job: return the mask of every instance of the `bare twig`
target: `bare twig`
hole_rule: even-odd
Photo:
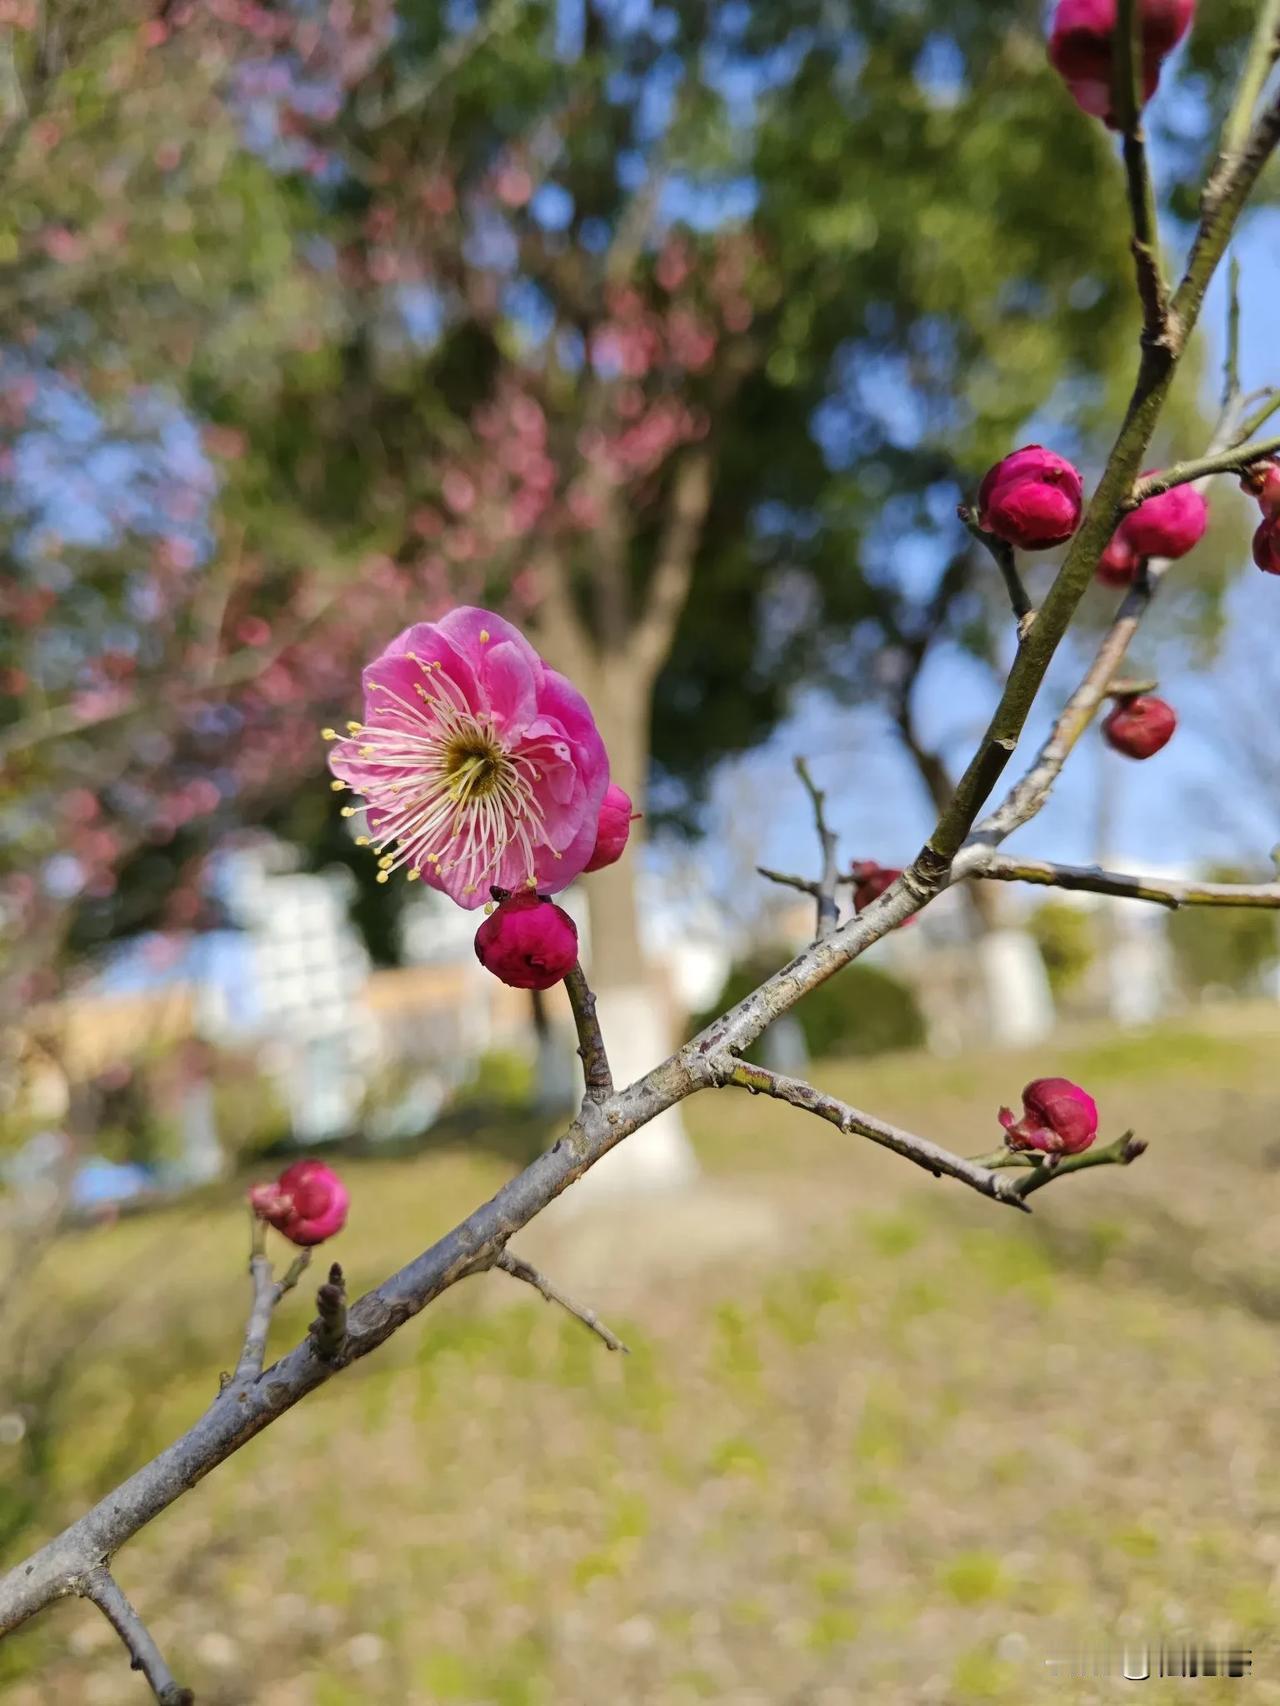
[[[1209,193],[1237,166],[1250,137],[1258,102],[1272,68],[1280,54],[1280,0],[1263,0],[1256,22],[1244,69],[1224,125],[1219,145],[1219,157],[1210,180]]]
[[[740,1087],[752,1093],[769,1095],[827,1120],[845,1133],[856,1133],[905,1157],[937,1177],[947,1175],[998,1201],[1021,1207],[1014,1190],[991,1170],[947,1150],[927,1139],[906,1131],[856,1109],[798,1079],[727,1056],[712,1061],[717,1084]]]
[[[1232,408],[1240,393],[1239,363],[1241,310],[1240,303],[1240,265],[1237,255],[1232,255],[1229,262],[1228,275],[1228,308],[1223,380],[1222,407],[1224,412]]]
[[[837,862],[837,837],[827,823],[825,815],[825,793],[817,788],[804,757],[797,757],[794,762],[795,771],[810,798],[822,854],[822,872],[812,890],[817,905],[816,934],[819,939],[828,935],[838,926],[839,913],[836,901],[836,891],[840,878]]]
[[[958,517],[974,539],[982,544],[995,561],[1004,582],[1020,637],[1034,615],[1034,606],[1018,571],[1013,547],[1001,538],[981,528],[969,506],[961,504],[957,511]]]
[[[817,882],[793,874],[781,873],[764,866],[756,866],[757,873],[766,879],[782,886],[790,887],[815,899],[820,899],[820,886]],[[851,879],[843,878],[846,882]]]
[[[993,854],[964,873],[979,878],[1031,884],[1149,901],[1174,910],[1187,906],[1251,909],[1280,909],[1280,882],[1249,884],[1182,882],[1114,872],[1095,867],[1081,867]]]
[[[114,1628],[130,1654],[131,1669],[142,1672],[160,1706],[193,1706],[194,1694],[178,1684],[142,1620],[106,1567],[101,1565],[87,1571],[76,1585],[76,1591],[96,1605]]]
[[[1145,1152],[1148,1146],[1144,1141],[1136,1139],[1132,1132],[1128,1132],[1112,1144],[1101,1148],[1093,1148],[1079,1154],[1054,1158],[1053,1165],[1040,1164],[1020,1177],[1013,1188],[1022,1199],[1058,1178],[1103,1165],[1115,1165],[1128,1166]]]
[[[1010,792],[1000,806],[977,825],[972,841],[993,846],[1041,811],[1071,753],[1107,695],[1119,667],[1156,591],[1162,571],[1160,564],[1149,564],[1145,574],[1129,589],[1086,674],[1056,720],[1032,767]]]
[[[579,1043],[577,1052],[582,1059],[586,1096],[599,1104],[613,1094],[613,1081],[604,1041],[596,1012],[596,997],[588,985],[580,964],[575,964],[564,980],[575,1022]]]
[[[546,1301],[557,1304],[599,1337],[609,1350],[628,1354],[628,1347],[602,1323],[592,1310],[573,1301],[534,1267],[508,1250],[503,1250],[492,1264],[495,1268],[535,1288]]]
[[[237,1382],[252,1380],[260,1374],[263,1366],[271,1318],[275,1308],[285,1293],[294,1287],[310,1260],[311,1251],[304,1248],[296,1258],[282,1280],[276,1282],[272,1265],[265,1253],[265,1223],[253,1215],[251,1256],[249,1265],[253,1298],[243,1346],[233,1378]]]
[[[1160,266],[1156,196],[1147,158],[1142,118],[1142,47],[1139,0],[1119,0],[1115,33],[1116,50],[1113,102],[1120,131],[1132,228],[1132,243],[1138,293],[1143,310],[1143,340],[1152,346],[1164,336],[1169,297]]]
[[[1232,444],[1241,444],[1252,437],[1280,408],[1280,389],[1268,388],[1262,394],[1264,399],[1255,411],[1246,417],[1232,438]]]
[[[1123,507],[1131,509],[1148,499],[1178,486],[1195,482],[1223,473],[1241,473],[1253,464],[1280,453],[1280,436],[1274,436],[1263,440],[1211,452],[1203,457],[1178,463],[1167,469],[1143,479],[1135,484],[1132,495]]]

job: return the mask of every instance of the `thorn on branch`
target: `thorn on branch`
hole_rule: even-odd
[[[347,1333],[347,1298],[344,1275],[340,1264],[332,1263],[327,1281],[318,1288],[316,1296],[317,1318],[310,1324],[309,1335],[314,1354],[323,1362],[334,1362],[340,1357],[346,1345]]]

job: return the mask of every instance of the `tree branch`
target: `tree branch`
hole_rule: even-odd
[[[957,511],[960,520],[972,536],[985,547],[995,561],[1004,582],[1020,637],[1034,615],[1034,606],[1018,571],[1013,547],[1001,538],[981,528],[969,506],[961,504]]]
[[[1008,882],[1023,882],[1044,886],[1149,901],[1174,910],[1187,906],[1265,909],[1280,909],[1280,882],[1254,884],[1204,883],[1189,881],[1170,881],[1109,871],[1095,866],[1082,867],[994,854],[962,872],[966,876]]]
[[[495,1268],[535,1288],[546,1301],[557,1304],[599,1337],[610,1351],[628,1354],[628,1347],[605,1326],[591,1309],[577,1304],[555,1286],[538,1270],[509,1250],[503,1250],[492,1263]]]
[[[579,1042],[578,1052],[583,1064],[586,1095],[591,1100],[598,1103],[608,1099],[613,1093],[613,1081],[605,1045],[596,1010],[596,997],[588,985],[580,964],[575,964],[563,981],[572,1009]]]
[[[1135,484],[1132,494],[1123,507],[1130,511],[1148,499],[1177,487],[1224,473],[1240,474],[1253,464],[1280,453],[1280,435],[1252,443],[1214,451],[1200,458],[1178,463],[1160,473],[1146,477]]]
[[[914,873],[930,893],[936,891],[1009,761],[1051,661],[1090,582],[1137,475],[1180,360],[1199,315],[1206,290],[1248,196],[1280,138],[1280,99],[1278,95],[1258,122],[1236,164],[1204,202],[1204,210],[1182,278],[1169,305],[1164,332],[1158,344],[1146,344],[1128,411],[1082,522],[1067,551],[1064,562],[1022,641],[997,707],[977,752],[957,784],[955,795],[917,859]]]
[[[656,674],[668,652],[688,596],[695,560],[712,495],[712,456],[705,446],[686,452],[676,470],[667,517],[656,562],[646,594],[643,611],[632,633],[629,649],[651,676]]]
[[[827,824],[824,811],[825,795],[814,782],[804,757],[797,757],[794,762],[796,773],[810,798],[822,854],[822,873],[812,890],[817,905],[816,936],[820,938],[830,934],[838,925],[839,915],[836,899],[836,889],[840,879],[837,863],[837,837]]]
[[[753,1094],[765,1094],[816,1115],[847,1133],[856,1133],[905,1157],[937,1177],[949,1175],[992,1199],[1017,1207],[1021,1205],[1016,1190],[989,1168],[946,1150],[927,1138],[923,1138],[868,1115],[798,1079],[727,1056],[717,1056],[712,1063],[718,1085],[742,1087]]]
[[[138,1614],[105,1566],[101,1565],[87,1571],[77,1584],[78,1593],[96,1605],[116,1631],[131,1656],[131,1669],[142,1672],[160,1706],[193,1706],[194,1696],[190,1690],[178,1685],[159,1650]]]
[[[580,681],[588,679],[594,668],[593,650],[586,627],[574,605],[567,568],[559,554],[547,545],[535,552],[530,565],[541,595],[535,613],[539,639],[556,666],[572,679]]]
[[[1210,189],[1221,176],[1228,174],[1236,167],[1249,138],[1258,102],[1271,70],[1280,54],[1280,0],[1263,0],[1255,26],[1243,72],[1223,128],[1219,146],[1219,157],[1210,180]]]
[[[275,1308],[285,1293],[296,1285],[311,1258],[311,1249],[302,1249],[280,1282],[275,1282],[273,1266],[265,1253],[265,1222],[253,1216],[250,1270],[253,1298],[243,1346],[232,1380],[238,1382],[255,1379],[262,1370],[271,1318]]]
[[[1163,571],[1160,565],[1149,564],[1145,573],[1129,589],[1086,674],[1056,720],[1033,765],[997,809],[976,825],[973,841],[992,847],[1035,816],[1044,806],[1066,762],[1106,695],[1133,637],[1151,603]]]
[[[1138,293],[1143,313],[1143,340],[1148,346],[1158,343],[1164,335],[1167,315],[1167,290],[1160,267],[1158,224],[1155,193],[1146,153],[1141,85],[1143,48],[1140,30],[1141,8],[1137,0],[1119,0],[1115,33],[1115,85],[1113,101],[1120,130],[1132,229],[1132,246]]]

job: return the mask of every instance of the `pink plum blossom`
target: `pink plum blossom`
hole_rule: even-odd
[[[369,839],[379,857],[381,882],[401,866],[469,909],[484,904],[491,887],[558,892],[584,870],[595,846],[600,808],[609,782],[608,758],[588,704],[568,680],[546,666],[523,635],[502,617],[483,609],[460,606],[435,623],[418,623],[404,630],[364,672],[365,721],[336,743],[329,762],[338,786],[347,785],[364,797]]]

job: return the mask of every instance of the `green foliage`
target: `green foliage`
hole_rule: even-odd
[[[1096,952],[1093,919],[1087,911],[1058,900],[1050,900],[1037,907],[1028,922],[1030,932],[1040,951],[1053,995],[1057,997],[1070,992],[1092,963]]]
[[[1262,975],[1280,958],[1280,944],[1274,912],[1262,910],[1187,907],[1173,914],[1166,925],[1181,981],[1190,992],[1227,991],[1237,994],[1257,993]],[[1259,881],[1258,875],[1227,864],[1210,869],[1207,880],[1223,882]]]
[[[922,1046],[926,1035],[924,1021],[914,995],[906,985],[883,970],[858,961],[808,994],[794,1010],[811,1056],[829,1058],[872,1055]],[[786,949],[762,950],[732,968],[720,992],[707,1011],[691,1019],[689,1035],[693,1035],[756,987],[790,957]],[[758,1043],[746,1058],[759,1059]]]
[[[478,1056],[466,1081],[458,1093],[454,1106],[482,1106],[497,1113],[505,1109],[518,1113],[528,1108],[534,1094],[534,1066],[527,1056],[511,1049],[491,1048]]]

